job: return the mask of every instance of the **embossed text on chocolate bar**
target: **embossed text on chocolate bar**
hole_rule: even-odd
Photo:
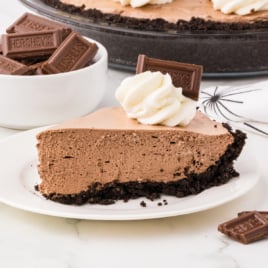
[[[177,87],[182,87],[184,95],[195,100],[198,100],[201,80],[203,69],[203,67],[199,65],[182,63],[174,61],[162,60],[148,57],[144,55],[139,55],[136,68],[136,73],[140,73],[146,71],[160,71],[165,74],[169,73],[172,79],[173,84]]]
[[[55,73],[66,72],[78,69],[86,66],[93,58],[96,54],[98,49],[97,45],[88,41],[78,34],[73,32],[65,39],[59,47],[48,60],[45,64],[42,65],[42,71],[48,74]]]
[[[38,31],[38,32],[42,31],[57,30],[61,30],[64,36],[67,36],[71,31],[70,27],[64,26],[64,25],[36,15],[29,13],[25,13],[9,27],[6,30],[7,33],[20,33],[33,32]]]
[[[34,32],[22,33],[18,33],[3,35],[2,38],[2,45],[3,55],[12,58],[18,59],[25,58],[37,57],[50,56],[56,49],[62,41],[62,36],[59,30],[53,30],[51,31]]]
[[[268,221],[268,211],[241,211],[243,212],[239,212],[238,215],[239,216],[240,216],[250,213],[254,212],[258,212],[260,214]]]
[[[31,69],[27,66],[21,63],[3,56],[1,54],[0,57],[0,74],[4,74],[19,75],[29,74],[31,71]]]
[[[249,212],[251,213],[246,213],[239,216],[218,226],[218,230],[223,233],[232,238],[242,243],[247,244],[261,239],[267,236],[268,234],[268,222],[266,218],[261,214],[257,212]]]

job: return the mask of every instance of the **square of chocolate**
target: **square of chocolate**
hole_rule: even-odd
[[[31,69],[27,66],[21,63],[3,56],[1,54],[0,56],[0,74],[20,75],[30,74],[31,73]]]
[[[173,85],[177,87],[181,87],[185,96],[197,101],[199,97],[200,85],[203,71],[203,67],[200,65],[184,63],[173,61],[156,59],[154,58],[150,58],[145,55],[139,55],[136,68],[136,74],[147,71],[159,71],[164,74],[169,73],[172,79]]]
[[[60,23],[50,20],[46,18],[35,15],[31,13],[26,12],[11,25],[6,29],[7,34],[8,33],[18,33],[37,32],[46,31],[57,30],[61,31],[62,34],[64,39],[70,34],[72,30],[68,27]]]
[[[56,30],[50,30],[48,31],[34,32],[20,33],[6,34],[2,35],[2,45],[3,55],[13,59],[34,58],[39,57],[50,56],[57,48],[61,44],[62,40],[62,36],[60,31]]]
[[[93,59],[97,52],[98,46],[94,43],[88,41],[81,36],[77,33],[73,32],[65,39],[48,60],[43,64],[41,68],[43,73],[50,74],[57,73],[66,72],[79,69],[85,67]]]
[[[268,235],[268,222],[266,217],[262,214],[258,212],[255,211],[247,213],[242,213],[238,214],[238,217],[226,222],[219,225],[218,230],[231,238],[240,242],[246,244],[262,239]]]

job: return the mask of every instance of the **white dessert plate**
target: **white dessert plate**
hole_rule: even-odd
[[[233,200],[244,194],[255,186],[259,178],[259,175],[255,160],[247,147],[244,148],[243,152],[236,163],[236,169],[240,172],[240,176],[221,186],[210,188],[197,195],[180,198],[165,196],[158,200],[152,201],[142,198],[125,202],[119,201],[112,205],[95,205],[87,204],[82,206],[64,205],[45,199],[40,193],[35,190],[35,186],[39,183],[40,179],[37,170],[37,165],[36,134],[47,127],[44,127],[24,132],[10,137],[0,142],[0,201],[6,204],[23,210],[41,214],[69,218],[96,220],[136,220],[160,218],[188,214],[205,210],[212,208]],[[141,206],[142,201],[146,202],[146,207]],[[163,204],[160,207],[159,203]]]

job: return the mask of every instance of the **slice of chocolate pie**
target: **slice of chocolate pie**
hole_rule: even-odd
[[[239,174],[233,169],[233,162],[239,155],[245,142],[245,134],[239,131],[234,132],[226,125],[212,121],[200,112],[196,112],[196,101],[184,96],[183,90],[180,86],[175,87],[169,73],[165,74],[158,71],[145,71],[123,81],[117,90],[116,97],[124,108],[114,107],[104,108],[84,117],[62,124],[37,134],[39,163],[38,169],[41,179],[40,190],[43,195],[52,200],[68,204],[76,204],[93,203],[110,204],[117,200],[127,200],[140,197],[157,198],[162,194],[182,197],[192,194],[196,194],[211,187],[225,183]],[[193,65],[193,72],[188,69],[192,66],[182,64],[183,73],[174,78],[189,77],[191,86],[199,84],[191,82],[198,67]],[[155,62],[152,58],[147,63],[147,68]],[[174,64],[169,62],[160,61],[164,64]],[[176,71],[180,73],[180,68],[175,66]],[[164,72],[163,65],[160,69]]]
[[[42,194],[52,200],[68,204],[99,203],[105,204],[121,199],[126,200],[143,196],[150,198],[155,198],[162,194],[184,197],[190,194],[196,194],[210,187],[225,183],[239,174],[233,169],[233,160],[237,158],[244,144],[245,135],[239,131],[232,133],[228,127],[210,120],[199,112],[187,127],[176,127],[154,126],[140,124],[135,120],[127,118],[124,111],[120,108],[105,108],[90,115],[58,126],[38,134],[39,173],[42,181],[39,187]]]

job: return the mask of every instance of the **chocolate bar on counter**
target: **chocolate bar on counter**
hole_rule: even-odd
[[[139,55],[136,68],[136,74],[147,71],[159,71],[165,74],[169,73],[172,79],[174,86],[182,88],[184,96],[188,97],[194,100],[198,100],[199,96],[200,86],[203,70],[203,68],[201,65],[182,63],[173,61],[163,60],[148,57],[144,55]]]
[[[248,211],[250,212],[244,212],[238,213],[238,217],[226,222],[219,225],[218,228],[219,231],[233,239],[238,241],[244,244],[248,244],[259,240],[265,238],[268,234],[268,212]]]

